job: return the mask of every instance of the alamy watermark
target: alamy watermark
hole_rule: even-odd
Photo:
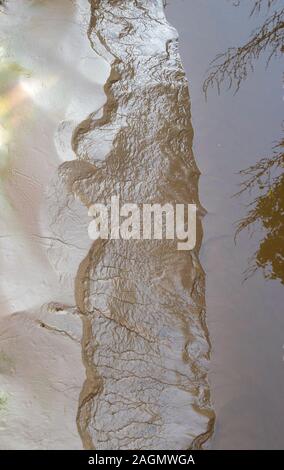
[[[101,239],[146,240],[177,240],[177,250],[190,250],[194,249],[196,242],[196,204],[190,204],[142,204],[128,203],[120,204],[120,198],[117,196],[113,196],[109,204],[105,204],[97,203],[90,206],[88,214],[92,219],[88,227],[88,231],[89,237],[93,240]]]

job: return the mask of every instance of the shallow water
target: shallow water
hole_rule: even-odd
[[[204,276],[197,256],[202,234],[201,223],[198,219],[198,244],[194,250],[186,252],[177,251],[176,244],[170,241],[116,240],[95,242],[80,266],[76,281],[76,299],[84,323],[83,354],[87,377],[80,399],[78,425],[85,447],[103,449],[176,449],[202,446],[211,435],[214,415],[211,409],[206,373],[210,349],[204,309]],[[102,119],[92,116],[79,125],[73,137],[73,143],[79,161],[62,167],[62,176],[69,182],[72,190],[88,207],[95,202],[109,203],[112,195],[119,195],[122,202],[151,203],[196,203],[201,214],[198,198],[198,172],[191,149],[192,135],[187,84],[181,64],[176,43],[177,32],[166,22],[161,0],[118,2],[104,1],[92,2],[93,10],[90,32],[93,47],[112,63],[111,74],[106,86],[107,99]],[[99,159],[97,155],[97,144],[113,137],[111,150]],[[87,172],[84,178],[80,177],[82,167]]]

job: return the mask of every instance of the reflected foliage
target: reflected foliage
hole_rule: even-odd
[[[265,278],[272,279],[278,279],[284,285],[284,146],[284,138],[282,137],[274,148],[271,155],[261,159],[254,165],[239,172],[243,179],[240,185],[240,190],[237,195],[247,192],[256,195],[248,207],[248,213],[238,224],[236,236],[244,229],[249,229],[253,234],[258,226],[265,233],[260,242],[257,250],[251,258],[246,273],[246,279],[260,267],[263,271]],[[266,14],[262,25],[253,32],[248,42],[241,46],[230,48],[224,53],[218,55],[212,62],[206,79],[203,85],[203,90],[206,96],[209,88],[215,86],[220,93],[221,86],[226,84],[228,88],[238,91],[242,82],[247,78],[249,72],[254,71],[254,63],[263,53],[267,53],[267,65],[269,65],[271,58],[284,52],[284,13],[283,2],[279,0],[254,0],[250,16],[266,9]],[[240,5],[244,0],[234,1],[235,6]]]
[[[241,189],[238,194],[247,191],[252,192],[257,188],[258,192],[257,196],[249,206],[249,212],[238,224],[236,235],[241,231],[246,228],[254,230],[256,226],[264,229],[266,234],[259,244],[258,249],[251,259],[250,265],[246,272],[246,278],[254,273],[258,268],[262,268],[265,278],[274,279],[279,279],[284,285],[284,175],[283,171],[284,165],[284,138],[280,143],[275,146],[273,156],[262,159],[254,165],[240,172],[244,179],[241,185]]]

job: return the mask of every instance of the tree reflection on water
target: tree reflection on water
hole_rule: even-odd
[[[241,189],[237,194],[247,191],[251,192],[257,188],[258,194],[249,206],[249,210],[247,214],[238,224],[236,235],[242,230],[246,228],[252,228],[258,225],[265,231],[265,235],[260,242],[257,250],[250,261],[250,265],[246,272],[247,276],[253,274],[257,268],[262,268],[265,278],[272,279],[279,279],[284,285],[284,175],[283,171],[284,165],[284,138],[274,148],[274,152],[272,156],[260,160],[254,165],[240,172],[245,179],[241,184]]]
[[[254,273],[258,268],[262,269],[265,279],[278,279],[284,285],[284,175],[283,171],[284,165],[284,137],[281,137],[278,143],[273,147],[271,155],[261,159],[254,165],[239,172],[243,179],[240,185],[240,190],[237,195],[247,192],[256,195],[248,207],[248,214],[238,222],[236,236],[244,229],[249,229],[254,233],[256,228],[260,227],[263,235],[256,251],[250,259],[245,279]],[[210,87],[217,88],[219,94],[223,84],[237,92],[243,82],[254,69],[254,63],[263,53],[267,53],[267,66],[269,65],[272,57],[278,56],[284,52],[284,8],[280,8],[281,0],[255,0],[250,14],[253,15],[265,9],[266,13],[264,21],[251,35],[248,41],[243,46],[230,48],[225,52],[217,55],[212,62],[203,85],[203,90],[206,96]],[[235,6],[240,5],[243,0],[234,1]]]

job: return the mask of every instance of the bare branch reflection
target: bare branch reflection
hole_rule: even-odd
[[[206,96],[210,87],[212,88],[216,87],[219,93],[222,84],[227,84],[228,89],[235,88],[235,92],[239,90],[241,84],[247,77],[249,73],[254,70],[254,63],[264,52],[268,52],[267,65],[268,65],[272,57],[277,55],[283,51],[284,43],[284,7],[273,11],[265,20],[261,26],[254,30],[248,42],[241,46],[237,47],[231,47],[225,52],[217,55],[212,62],[203,85],[203,90]],[[273,4],[275,4],[280,0],[256,0],[250,14],[252,15],[259,11],[266,5],[269,11]]]
[[[253,233],[258,226],[265,234],[259,245],[257,250],[249,260],[249,266],[245,273],[245,279],[251,276],[258,268],[262,269],[265,279],[279,279],[284,285],[284,175],[283,171],[284,165],[284,138],[282,137],[272,151],[272,155],[262,158],[254,165],[239,172],[243,180],[240,185],[240,191],[235,195],[240,195],[246,192],[256,195],[248,207],[248,214],[238,222],[236,237],[243,229],[249,229]],[[203,85],[203,90],[206,96],[210,88],[217,88],[219,94],[222,85],[226,85],[230,89],[239,90],[241,84],[254,69],[254,63],[263,53],[267,52],[267,65],[269,65],[271,58],[284,52],[284,8],[276,8],[282,2],[278,0],[255,0],[250,15],[254,15],[266,9],[266,16],[261,26],[254,30],[248,42],[239,47],[231,47],[224,53],[218,54],[211,64],[206,78]],[[239,0],[233,4],[238,7],[243,0]]]

